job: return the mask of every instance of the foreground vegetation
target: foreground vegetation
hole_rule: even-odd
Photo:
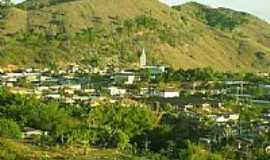
[[[102,149],[88,148],[81,146],[63,146],[59,147],[55,146],[51,147],[42,147],[36,146],[29,144],[27,144],[23,141],[13,140],[5,138],[0,138],[0,158],[4,160],[39,160],[58,159],[81,160],[106,160],[117,159],[122,160],[135,159],[139,159],[140,157],[133,156],[129,154],[119,150],[115,149]]]
[[[61,105],[56,102],[44,102],[34,99],[11,94],[4,90],[0,93],[0,113],[1,117],[0,122],[0,157],[3,159],[56,159],[58,158],[67,159],[164,159],[209,160],[234,159],[240,159],[243,155],[234,151],[233,146],[235,139],[232,137],[217,143],[213,146],[207,147],[199,143],[199,138],[205,134],[216,134],[221,133],[217,127],[214,131],[212,125],[206,125],[211,123],[203,121],[180,112],[167,105],[162,107],[160,111],[152,110],[151,107],[137,103],[119,103],[96,107],[84,106],[71,106]],[[263,134],[258,136],[258,142],[254,148],[248,152],[248,159],[257,159],[259,160],[268,159],[270,155],[265,154],[263,147],[270,137]],[[254,112],[254,108],[247,108],[241,112],[243,125],[250,120],[254,120],[260,113],[262,108]],[[25,139],[21,139],[23,132],[27,126],[44,132],[40,135]]]

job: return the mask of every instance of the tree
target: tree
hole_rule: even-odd
[[[188,144],[188,148],[182,153],[181,160],[221,160],[223,159],[221,155],[217,154],[215,154],[211,153],[200,146],[190,143]]]
[[[15,121],[21,126],[23,126],[29,122],[29,116],[32,115],[34,107],[37,106],[38,106],[38,102],[34,99],[26,99],[25,97],[18,95],[14,95],[5,90],[0,93],[0,104],[1,102],[0,109],[0,116],[5,118],[14,120]]]
[[[45,104],[37,106],[31,117],[28,119],[32,119],[29,123],[30,126],[36,128],[36,129],[40,129],[44,131],[49,131],[49,132],[54,139],[55,140],[59,140],[63,145],[64,141],[64,136],[69,130],[69,129],[73,128],[73,124],[72,119],[64,109],[60,108],[58,104],[54,103],[49,103],[51,104]]]
[[[128,146],[130,139],[136,136],[144,133],[148,130],[150,130],[154,127],[157,117],[153,114],[152,114],[151,110],[145,107],[133,106],[126,107],[118,104],[114,105],[93,108],[89,115],[88,121],[89,129],[95,129],[99,138],[95,145],[102,145],[102,146],[106,145],[112,147],[117,147],[124,148]]]
[[[136,137],[136,141],[135,141],[138,147],[144,149],[149,149],[152,151],[157,152],[161,152],[161,150],[167,150],[169,147],[169,145],[172,140],[172,126],[163,124],[164,125],[159,126],[148,132],[147,133],[147,134]],[[145,148],[145,147],[147,143],[147,148]]]
[[[3,136],[4,137],[16,139],[21,138],[22,134],[20,128],[15,121],[14,121],[7,119],[1,118],[0,121],[0,136]]]
[[[258,88],[253,88],[251,91],[253,96],[255,96],[255,98],[261,98],[266,95],[267,95],[267,90],[266,89],[257,87]]]
[[[0,3],[1,8],[6,8],[12,6],[12,4],[11,0],[2,0]]]
[[[177,118],[175,122],[175,124],[173,128],[173,140],[177,142],[179,145],[184,144],[185,140],[189,140],[193,142],[197,142],[200,136],[201,131],[199,119],[198,121],[196,118],[180,113]]]
[[[12,0],[3,0],[1,1],[0,2],[0,16],[1,16],[5,17],[7,14],[9,10],[9,8],[14,4],[10,1]]]

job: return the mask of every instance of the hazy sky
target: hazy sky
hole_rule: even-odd
[[[223,7],[230,8],[236,10],[248,12],[257,16],[270,22],[270,0],[192,0],[197,2],[209,5],[213,7]],[[174,5],[183,3],[191,1],[191,0],[159,0],[166,3],[170,5]],[[15,2],[20,2],[24,0],[22,0],[12,0]]]

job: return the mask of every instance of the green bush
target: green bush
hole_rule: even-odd
[[[149,29],[157,29],[157,28],[160,24],[160,22],[156,19],[150,16],[146,15],[140,15],[142,16],[138,16],[132,19],[131,19],[124,21],[124,25],[128,30],[141,28],[141,27]]]
[[[210,152],[200,146],[193,144],[189,143],[187,148],[182,155],[182,160],[221,160],[223,159],[221,155],[217,154],[210,153]]]
[[[0,136],[6,137],[9,138],[16,139],[21,138],[22,134],[20,128],[17,124],[17,123],[11,120],[7,119],[5,119],[1,118],[0,121]]]
[[[259,51],[260,52],[256,52],[255,55],[258,60],[262,60],[266,57],[266,53]]]

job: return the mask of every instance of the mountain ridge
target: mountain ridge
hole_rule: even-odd
[[[12,49],[11,44],[7,43],[0,48],[0,60],[4,66],[10,63],[17,65],[41,65],[51,63],[55,66],[62,65],[59,59],[65,58],[67,62],[90,62],[98,57],[103,60],[105,64],[109,62],[121,66],[137,65],[138,56],[142,48],[147,48],[149,60],[149,64],[165,64],[175,68],[186,68],[211,67],[217,70],[242,71],[267,71],[270,67],[270,25],[254,16],[246,13],[221,8],[215,9],[196,3],[189,3],[171,8],[155,0],[144,1],[140,0],[122,1],[124,0],[75,0],[42,7],[42,8],[25,10],[21,9],[15,9],[13,15],[21,16],[26,21],[17,22],[10,16],[4,19],[9,26],[2,30],[2,34],[5,40],[13,41],[19,49]],[[80,39],[91,31],[88,30],[103,30],[99,33],[95,33],[94,42]],[[17,39],[26,35],[30,36],[23,39],[34,39],[40,36],[39,42],[27,42]],[[29,58],[24,60],[23,55]],[[15,62],[11,57],[18,59]],[[22,4],[17,5],[21,8]],[[60,35],[63,37],[59,40]],[[243,18],[243,22],[239,20]]]

